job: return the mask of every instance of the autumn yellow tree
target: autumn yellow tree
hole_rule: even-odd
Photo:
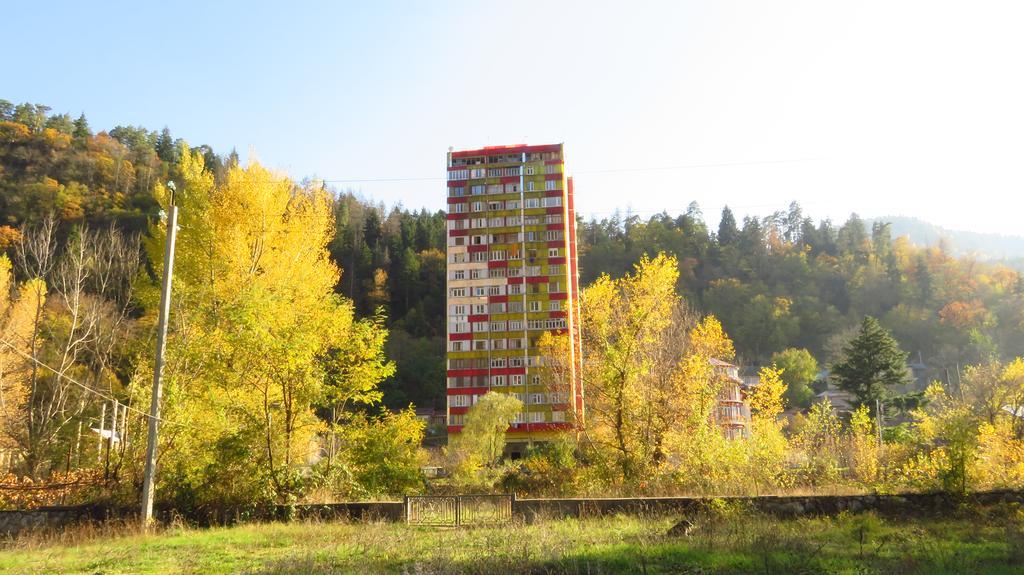
[[[853,479],[863,486],[870,488],[874,487],[880,478],[879,459],[880,453],[879,438],[877,434],[877,428],[866,405],[861,405],[852,413],[847,434],[849,445],[849,467],[853,475]]]
[[[182,185],[173,199],[180,209],[174,291],[173,331],[168,350],[167,417],[182,424],[166,427],[165,440],[167,475],[178,493],[196,493],[228,503],[263,498],[286,499],[301,492],[302,470],[314,465],[320,454],[319,436],[327,428],[315,409],[322,404],[337,408],[349,402],[374,402],[380,398],[372,388],[391,371],[382,354],[384,328],[379,320],[357,320],[351,302],[333,294],[341,270],[330,260],[326,247],[334,230],[330,199],[319,186],[301,187],[257,164],[232,167],[220,185],[204,167],[202,155],[181,148]],[[166,233],[162,223],[154,228],[148,252],[154,261],[161,261]],[[161,187],[159,199],[166,206],[172,196]]]
[[[662,254],[652,259],[645,257],[636,265],[633,273],[619,279],[602,276],[582,293],[583,350],[588,354],[583,363],[587,402],[587,419],[586,440],[614,474],[626,482],[633,481],[655,462],[655,454],[661,441],[657,430],[656,403],[648,395],[655,357],[666,342],[664,336],[679,302],[674,287],[679,274],[676,258]]]
[[[727,457],[743,458],[738,450],[731,450],[716,420],[718,402],[725,380],[713,367],[713,360],[731,360],[736,352],[718,320],[711,315],[699,320],[674,291],[679,272],[676,259],[662,254],[652,259],[646,257],[636,264],[634,272],[616,280],[604,276],[584,291],[582,300],[584,367],[584,383],[586,391],[586,418],[583,444],[610,481],[650,486],[665,473],[683,482],[691,480],[703,482],[719,473],[733,473],[739,466],[721,464]]]
[[[29,414],[26,403],[29,399],[32,365],[31,360],[35,340],[37,317],[45,302],[46,288],[42,280],[33,280],[17,288],[13,284],[12,265],[6,255],[0,255],[0,448],[14,450],[22,447],[26,419]]]
[[[751,436],[747,439],[749,446],[749,476],[757,490],[780,486],[785,483],[785,467],[788,443],[782,432],[783,424],[781,417],[784,407],[784,396],[787,388],[782,379],[782,371],[773,366],[766,366],[759,371],[759,384],[753,387],[749,394],[749,402],[751,410]]]

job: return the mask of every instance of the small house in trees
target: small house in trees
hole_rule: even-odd
[[[720,389],[717,406],[713,416],[727,439],[736,439],[749,437],[751,416],[749,403],[746,394],[746,386],[740,376],[738,366],[712,358],[710,361],[716,377],[719,381]]]

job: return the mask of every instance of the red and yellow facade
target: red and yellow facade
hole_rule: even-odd
[[[447,166],[448,225],[447,234],[447,356],[448,433],[459,433],[467,410],[487,391],[515,394],[525,406],[507,433],[509,446],[551,439],[556,433],[571,429],[582,414],[583,390],[579,380],[579,321],[576,228],[572,180],[566,176],[563,144],[502,146],[449,152]],[[568,385],[547,381],[536,343],[545,331],[571,334],[572,343],[566,359]]]

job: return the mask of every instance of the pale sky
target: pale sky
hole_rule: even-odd
[[[1017,234],[1024,201],[1024,2],[855,1],[517,2],[189,2],[161,3],[11,2],[3,8],[5,69],[0,78],[0,98],[49,104],[58,112],[86,113],[94,129],[126,124],[171,128],[173,134],[226,153],[233,147],[297,178],[312,176],[333,180],[414,180],[335,182],[384,203],[443,208],[445,150],[502,144],[564,142],[581,213],[603,216],[620,207],[646,216],[664,209],[674,215],[696,199],[714,228],[724,203],[742,214],[766,214],[797,200],[814,217],[913,215],[950,228]]]

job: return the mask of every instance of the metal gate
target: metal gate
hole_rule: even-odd
[[[431,526],[473,526],[502,524],[511,521],[514,495],[464,495],[442,496],[406,496],[405,501],[405,519],[408,524]]]

